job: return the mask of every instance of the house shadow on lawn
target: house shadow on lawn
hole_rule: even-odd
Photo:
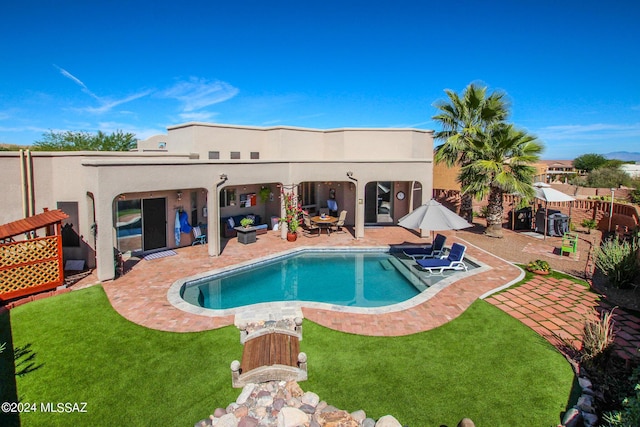
[[[0,353],[0,402],[3,402],[3,409],[0,413],[0,425],[5,426],[20,426],[20,416],[17,408],[10,405],[16,405],[20,401],[17,390],[16,377],[25,375],[42,367],[42,364],[38,365],[36,359],[36,354],[31,347],[30,343],[14,348],[11,325],[11,318],[10,311],[4,307],[0,307],[0,347],[2,350]],[[4,407],[8,403],[8,408]]]

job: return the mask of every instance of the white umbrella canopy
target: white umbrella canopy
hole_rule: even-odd
[[[535,193],[535,197],[542,200],[546,202],[569,202],[576,200],[573,197],[552,188],[548,184],[540,183],[535,183],[534,186]]]
[[[403,217],[398,221],[398,225],[410,229],[420,229],[424,231],[431,231],[454,230],[472,227],[468,222],[432,198],[430,201],[422,205],[413,211]]]
[[[547,232],[548,218],[547,202],[571,202],[575,200],[573,197],[552,188],[546,183],[538,182],[540,183],[534,183],[535,197],[545,202],[545,220],[543,238],[546,239]],[[571,205],[570,207],[570,214],[571,212]],[[569,213],[569,217],[571,216]]]

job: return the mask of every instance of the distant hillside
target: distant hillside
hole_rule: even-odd
[[[615,159],[623,161],[636,161],[636,162],[640,161],[640,153],[636,152],[618,151],[620,152],[614,152],[603,154],[606,158],[611,159]]]

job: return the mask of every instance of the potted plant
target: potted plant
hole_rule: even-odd
[[[245,228],[249,228],[252,224],[253,226],[254,220],[251,218],[246,217],[242,219],[241,218],[240,225]]]
[[[527,266],[527,270],[536,274],[545,275],[546,275],[550,274],[551,270],[549,263],[547,261],[541,260],[537,259],[539,260],[531,261]]]
[[[299,227],[299,217],[302,211],[302,209],[298,201],[297,196],[292,193],[284,194],[284,191],[282,194],[284,198],[285,206],[285,216],[279,221],[283,224],[286,224],[287,228],[287,241],[295,241],[297,238],[297,231]]]

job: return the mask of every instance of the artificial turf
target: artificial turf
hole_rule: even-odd
[[[97,286],[24,305],[0,315],[0,342],[9,341],[9,350],[1,354],[2,400],[41,404],[49,402],[87,403],[86,413],[23,413],[19,418],[1,413],[0,425],[66,425],[82,426],[105,425],[191,425],[212,413],[216,407],[225,407],[237,398],[239,390],[231,388],[230,362],[241,357],[242,350],[237,329],[230,327],[200,333],[173,333],[151,330],[129,322],[112,309],[101,286]],[[390,413],[404,425],[415,427],[454,425],[463,417],[471,417],[478,426],[557,425],[567,405],[573,382],[573,373],[565,359],[547,342],[519,322],[483,301],[478,301],[458,318],[435,330],[403,337],[384,338],[359,336],[332,331],[305,320],[301,350],[308,354],[309,380],[300,384],[303,389],[313,391],[330,404],[349,411],[362,409],[374,419]],[[28,345],[32,353],[33,371],[13,380],[12,349]]]

